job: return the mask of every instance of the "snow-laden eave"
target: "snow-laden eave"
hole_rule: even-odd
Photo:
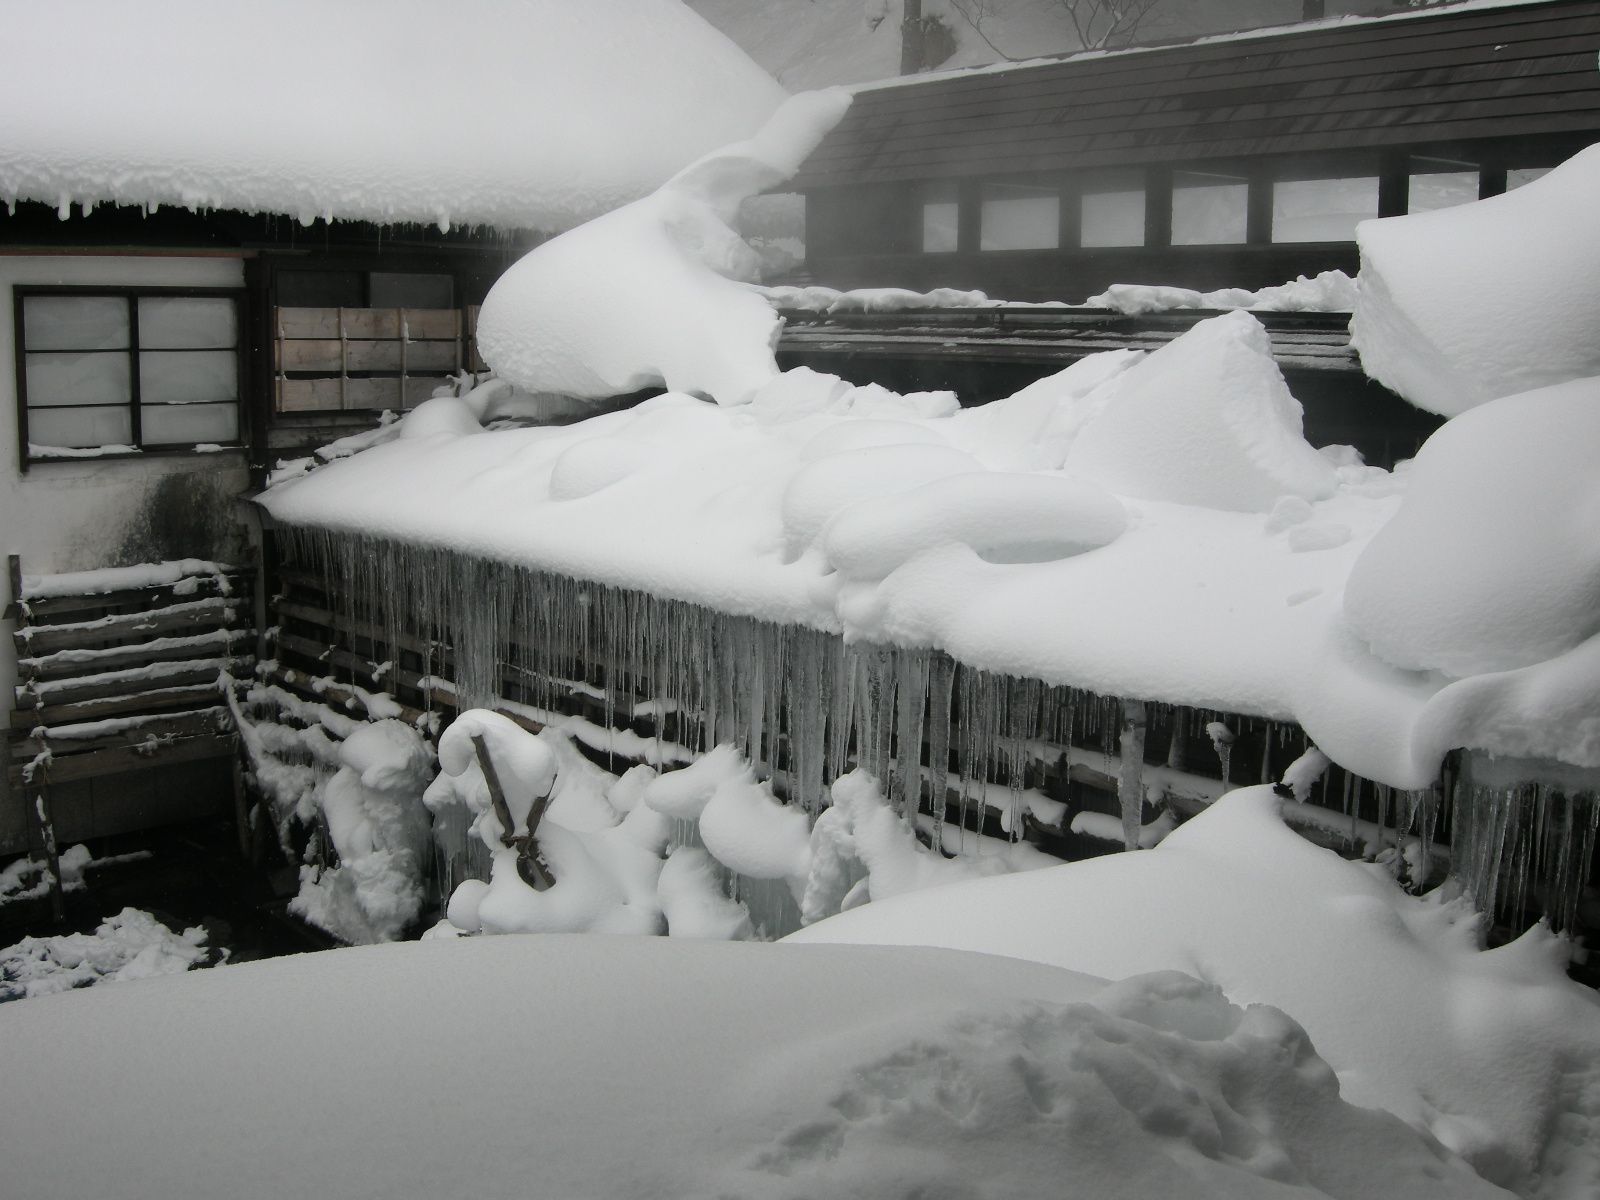
[[[182,210],[204,217],[216,212],[233,212],[255,217],[284,217],[309,227],[319,220],[365,222],[386,227],[412,226],[433,227],[443,233],[465,230],[489,230],[501,236],[553,235],[583,223],[599,213],[630,202],[652,190],[645,184],[566,204],[528,201],[533,188],[506,187],[502,196],[466,196],[446,188],[403,190],[394,194],[361,195],[354,178],[339,186],[317,187],[291,177],[263,178],[260,182],[228,187],[203,187],[162,169],[141,173],[71,175],[0,163],[0,201],[13,216],[19,203],[39,203],[54,209],[63,223],[103,206],[137,208],[151,215],[165,208]]]
[[[1345,15],[1208,35],[1189,39],[1166,41],[1113,49],[1082,50],[1034,58],[1004,61],[973,67],[924,72],[845,86],[858,93],[985,75],[990,75],[1088,61],[1167,52],[1198,46],[1271,40],[1304,33],[1351,27],[1386,25],[1398,22],[1441,18],[1467,11],[1547,5],[1555,0],[1462,0],[1444,6],[1373,15]]]
[[[0,202],[35,201],[66,211],[73,204],[114,204],[281,214],[307,222],[320,218],[558,232],[637,198],[710,149],[748,135],[783,100],[784,91],[737,47],[676,0],[457,0],[446,9],[434,0],[245,0],[222,6],[203,0],[163,0],[155,6],[129,6],[113,0],[55,0],[49,5],[12,5],[5,16],[6,64],[0,83]]]

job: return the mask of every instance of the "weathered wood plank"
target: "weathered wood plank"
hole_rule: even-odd
[[[307,339],[280,341],[277,345],[277,370],[292,372],[324,372],[332,374],[359,372],[397,372],[404,369],[409,373],[455,369],[459,353],[457,341],[423,340],[349,340]]]
[[[13,710],[10,716],[10,728],[28,731],[39,725],[52,726],[120,716],[178,711],[214,705],[218,695],[216,686],[197,685],[153,690],[106,698],[41,706],[37,708]]]
[[[20,656],[33,657],[75,647],[108,644],[131,644],[179,631],[195,632],[235,625],[240,622],[243,604],[219,597],[194,601],[185,601],[162,610],[112,615],[90,621],[26,626],[14,632],[13,641]]]
[[[164,607],[216,595],[240,596],[249,595],[249,582],[255,573],[248,569],[233,568],[219,576],[209,575],[190,576],[176,584],[83,595],[44,597],[28,601],[28,622],[33,623],[48,623],[48,619],[76,619],[78,614],[99,610],[139,610]]]
[[[251,670],[254,660],[246,657],[216,657],[161,665],[177,669],[115,671],[73,679],[47,681],[40,685],[14,688],[17,709],[24,710],[112,698],[165,688],[211,685],[224,670],[235,677],[246,677]]]
[[[214,706],[206,709],[172,714],[156,714],[148,718],[110,719],[117,726],[102,733],[90,728],[100,722],[54,727],[40,727],[13,741],[13,756],[26,761],[47,745],[56,759],[108,748],[156,745],[167,739],[199,736],[216,732],[220,723],[227,718],[227,708]]]
[[[279,339],[398,339],[408,336],[413,339],[454,339],[460,336],[463,315],[457,309],[406,309],[279,307],[276,311],[276,334]]]
[[[181,638],[162,638],[136,645],[95,650],[68,650],[37,658],[18,659],[18,674],[24,680],[57,680],[97,674],[156,663],[193,659],[211,651],[226,655],[232,648],[248,645],[255,631],[247,629],[223,629]]]
[[[342,405],[342,393],[339,379],[289,379],[280,377],[276,381],[276,410],[281,413],[339,411]]]
[[[160,766],[227,756],[234,752],[235,733],[227,732],[178,739],[155,748],[119,747],[53,758],[46,769],[45,779],[55,784]],[[8,776],[13,787],[24,786],[24,763],[15,763],[8,769]]]

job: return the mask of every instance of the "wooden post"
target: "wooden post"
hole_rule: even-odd
[[[901,30],[902,36],[900,74],[905,75],[915,74],[922,69],[924,54],[924,28],[922,22],[922,0],[904,0],[904,9]]]
[[[48,780],[35,785],[34,813],[39,823],[41,840],[45,855],[47,867],[51,875],[51,907],[54,920],[60,923],[64,918],[64,892],[57,843],[49,799]]]
[[[501,844],[507,847],[513,846],[515,837],[513,822],[504,792],[491,758],[485,740],[481,734],[473,734],[471,740],[475,749],[477,760],[489,790],[494,813],[502,827]]]
[[[1146,707],[1143,701],[1122,700],[1123,721],[1120,742],[1121,765],[1118,783],[1118,794],[1121,811],[1125,849],[1137,850],[1142,827],[1143,792],[1142,774],[1146,728]]]

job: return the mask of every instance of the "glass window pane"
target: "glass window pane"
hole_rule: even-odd
[[[1081,197],[1080,244],[1084,247],[1133,247],[1145,245],[1145,193],[1141,187],[1137,190],[1086,192]]]
[[[147,405],[141,407],[142,441],[147,445],[192,445],[200,443],[233,443],[238,441],[238,407],[234,404],[177,404],[173,405]]]
[[[1465,171],[1415,173],[1410,176],[1408,211],[1414,213],[1432,211],[1474,201],[1479,198],[1479,176],[1477,171]]]
[[[1375,176],[1284,181],[1275,182],[1273,189],[1272,241],[1279,242],[1353,241],[1357,222],[1378,216],[1378,180]]]
[[[1544,166],[1543,167],[1529,168],[1512,169],[1507,171],[1507,191],[1513,190],[1542,177],[1552,169]]]
[[[84,448],[106,445],[129,445],[132,439],[131,412],[127,407],[115,408],[61,408],[30,410],[28,417],[28,438],[31,446]]]
[[[23,298],[25,346],[27,350],[88,350],[125,348],[129,346],[127,301],[123,297],[93,296],[27,296]]]
[[[1224,181],[1219,177],[1194,177],[1189,183],[1181,173],[1174,181],[1172,200],[1172,224],[1171,239],[1173,245],[1199,245],[1240,244],[1245,242],[1248,211],[1248,184],[1241,180]]]
[[[55,352],[51,353],[27,353],[26,358],[27,403],[30,409],[36,407],[131,403],[129,356],[124,353],[88,353]]]
[[[376,308],[454,308],[453,279],[450,275],[413,273],[373,272],[369,278],[369,306]]]
[[[138,302],[139,339],[141,349],[191,348],[195,349],[232,348],[237,344],[236,307],[231,299],[216,297],[141,297]]]
[[[981,194],[980,227],[980,250],[1014,250],[1055,248],[1059,245],[1060,205],[1059,195],[1054,189],[1018,184],[985,184]]]
[[[140,393],[142,402],[182,404],[236,400],[238,393],[237,359],[234,351],[154,351],[140,353]]]
[[[924,202],[922,209],[922,251],[927,252],[954,252],[958,247],[958,225],[959,215],[958,204],[954,202]]]

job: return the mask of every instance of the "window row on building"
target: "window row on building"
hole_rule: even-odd
[[[1279,178],[1254,177],[1225,169],[1098,169],[1059,177],[929,182],[917,186],[915,203],[920,210],[920,250],[925,253],[950,253],[972,249],[988,251],[1242,245],[1251,242],[1292,243],[1352,241],[1358,221],[1380,216],[1445,208],[1518,187],[1547,172],[1548,166],[1486,172],[1469,163],[1413,158],[1403,179],[1403,197],[1386,198],[1383,177],[1376,171]],[[973,215],[963,223],[963,206]]]

